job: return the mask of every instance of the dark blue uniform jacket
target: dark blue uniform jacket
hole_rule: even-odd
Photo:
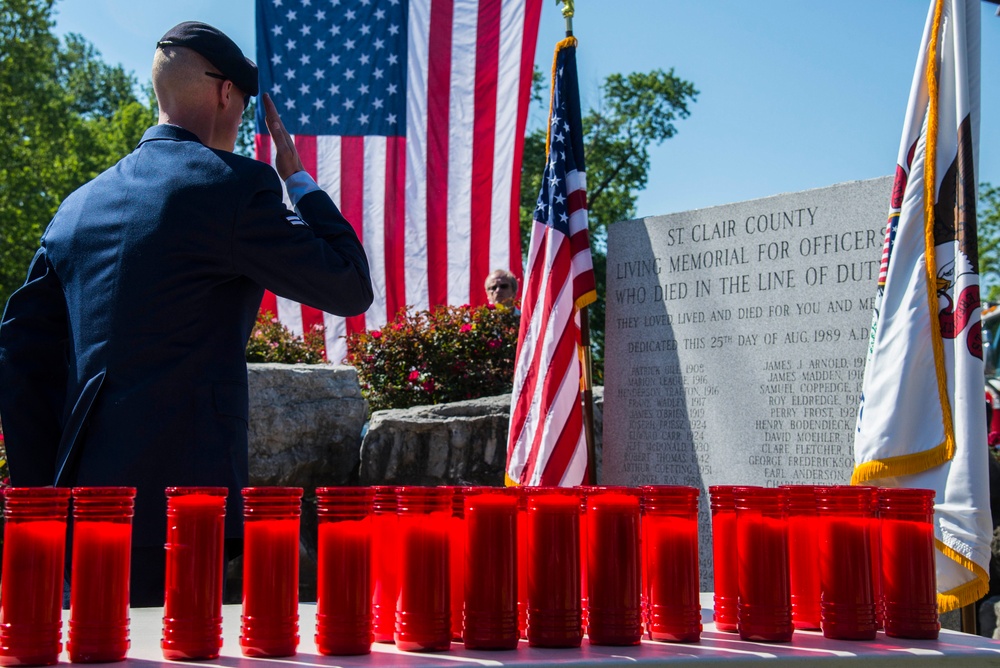
[[[240,489],[248,484],[248,395],[245,350],[264,290],[346,317],[363,313],[374,298],[366,255],[353,229],[324,191],[307,193],[296,206],[305,224],[283,204],[280,180],[270,165],[203,146],[194,134],[173,125],[150,127],[133,153],[66,198],[44,234],[24,285],[8,301],[0,328],[0,407],[13,485],[136,485],[135,545],[162,545],[165,536],[164,487],[186,485],[229,486],[227,536],[240,536]]]

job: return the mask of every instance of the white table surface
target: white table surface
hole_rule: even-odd
[[[919,666],[1000,666],[1000,642],[943,629],[937,641],[904,640],[888,638],[880,631],[875,641],[837,641],[825,639],[820,632],[796,631],[791,643],[764,643],[740,641],[738,634],[717,632],[712,621],[712,594],[702,593],[704,630],[699,643],[681,644],[646,641],[634,647],[592,647],[586,638],[578,649],[553,649],[531,648],[523,639],[516,651],[466,651],[461,643],[452,643],[452,651],[431,653],[400,652],[393,645],[374,643],[371,655],[351,657],[321,656],[315,649],[315,604],[300,603],[300,644],[297,656],[279,659],[251,659],[242,656],[238,642],[241,606],[224,606],[224,644],[219,659],[195,664],[225,668],[254,668],[292,666],[315,667],[356,666],[421,668],[471,666],[574,666],[600,668],[637,665],[664,665],[733,666],[777,660],[784,666],[897,666],[909,668]],[[126,662],[113,665],[131,668],[151,668],[155,665],[182,664],[163,660],[159,644],[162,628],[162,608],[143,608],[131,610],[131,648]],[[65,650],[60,660],[69,662]]]

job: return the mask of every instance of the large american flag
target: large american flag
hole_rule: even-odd
[[[338,362],[346,355],[345,334],[380,327],[406,305],[421,309],[441,304],[485,303],[484,281],[493,268],[507,268],[521,276],[521,253],[518,222],[521,158],[542,0],[257,0],[257,55],[263,91],[270,92],[308,170],[337,203],[365,245],[371,268],[376,301],[365,315],[345,320],[267,293],[262,305],[296,333],[324,326],[328,360]],[[273,149],[259,108],[257,119],[256,158],[272,163]]]
[[[595,281],[589,242],[583,138],[575,54],[576,39],[571,37],[556,45],[547,145],[547,161],[534,217],[523,300],[512,398],[506,474],[508,484],[560,486],[581,485],[587,470],[587,451],[581,402],[580,309],[596,300]]]

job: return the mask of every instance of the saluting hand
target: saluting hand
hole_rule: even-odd
[[[275,167],[280,178],[284,180],[293,174],[304,169],[291,136],[283,125],[276,107],[269,95],[264,92],[263,99],[265,110],[265,122],[275,147]]]

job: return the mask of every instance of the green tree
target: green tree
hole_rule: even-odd
[[[69,35],[62,43],[53,32],[52,10],[55,0],[4,0],[0,5],[0,135],[5,138],[0,144],[0,303],[5,303],[11,292],[21,284],[42,232],[64,197],[111,165],[134,147],[144,130],[156,120],[153,108],[135,97],[136,79],[120,67],[103,63],[97,50],[80,35]]]
[[[607,77],[601,89],[601,98],[597,108],[584,112],[582,120],[588,189],[588,212],[598,299],[589,309],[595,376],[602,380],[605,321],[606,263],[607,225],[634,217],[636,199],[647,183],[650,163],[649,147],[673,137],[678,132],[674,122],[690,115],[688,104],[696,101],[698,93],[693,84],[676,76],[673,69],[666,72],[658,69],[648,73],[612,74]],[[545,160],[546,128],[540,128],[526,134],[523,157],[520,209],[522,250],[527,253],[532,216],[540,189]]]
[[[253,98],[248,106],[244,111],[237,138],[234,153],[248,157],[254,157],[255,137],[256,131],[255,120],[255,116],[257,104],[257,99]]]
[[[984,300],[995,303],[1000,302],[1000,188],[984,181],[980,186],[979,205],[977,219],[979,270]]]

